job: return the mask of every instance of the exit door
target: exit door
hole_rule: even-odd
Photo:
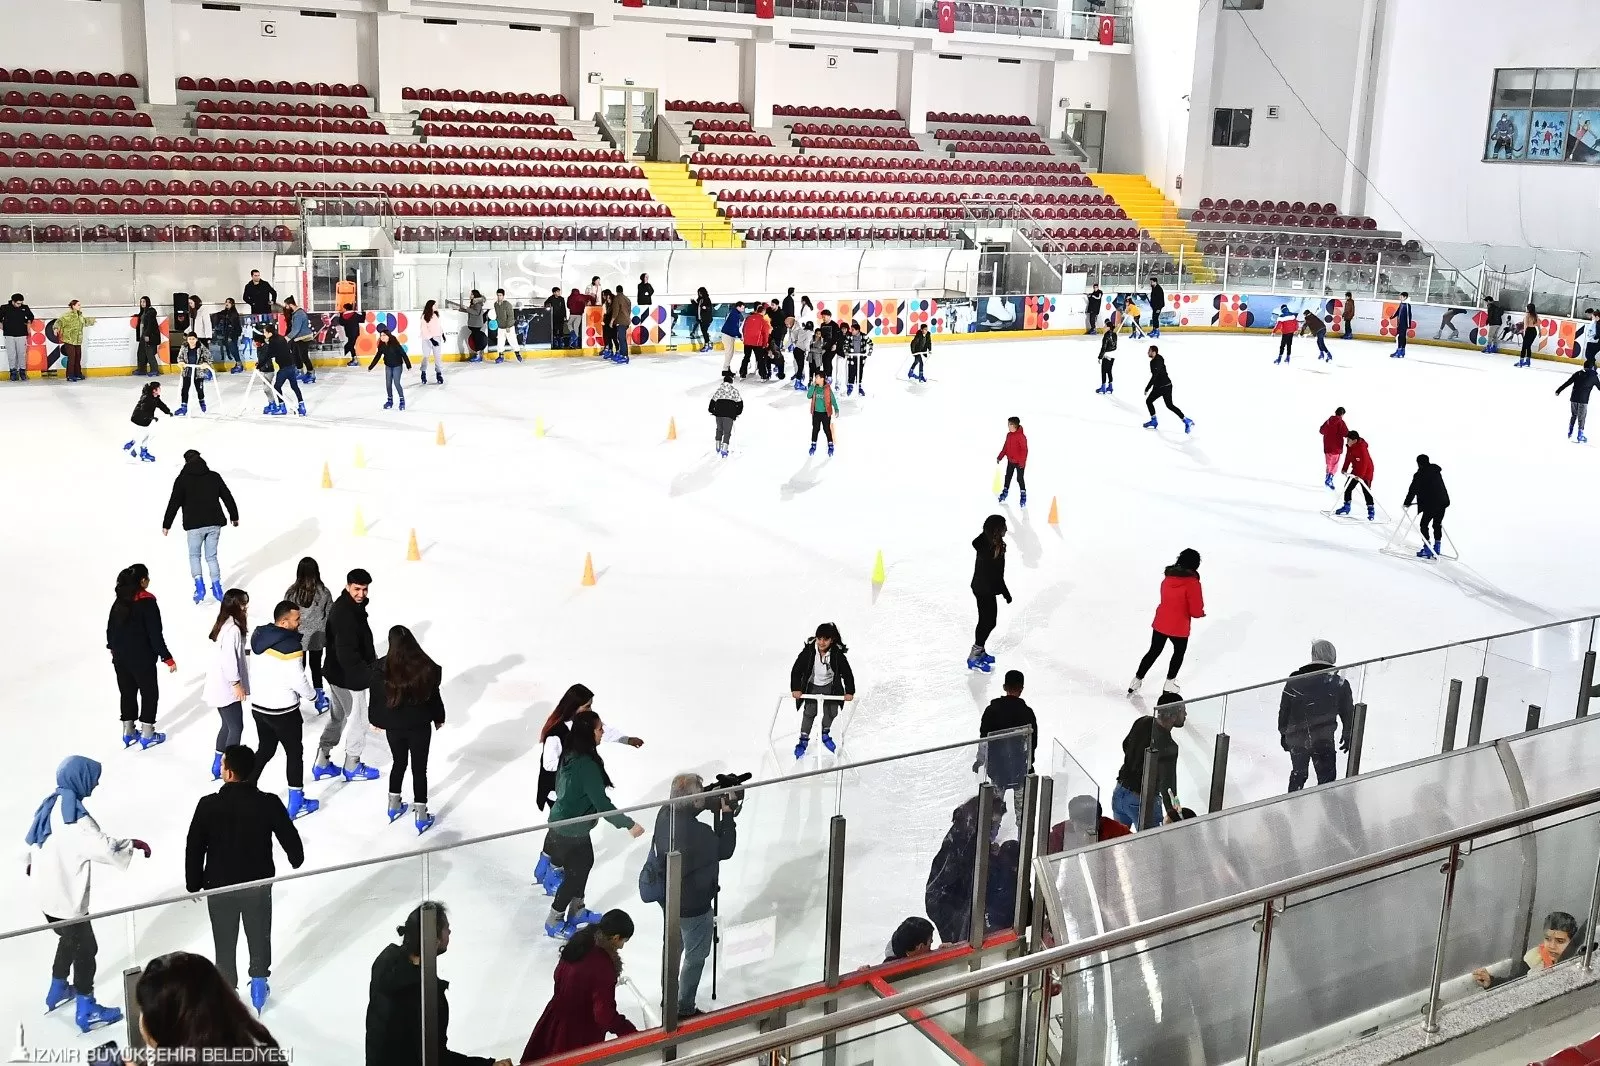
[[[1088,169],[1096,171],[1102,169],[1102,164],[1105,134],[1106,112],[1089,110],[1066,111],[1065,131],[1068,137],[1078,145],[1086,157]]]
[[[657,113],[656,108],[657,90],[650,88],[624,87],[602,87],[600,95],[602,115],[613,133],[621,139],[619,146],[628,160],[654,158],[654,133]]]

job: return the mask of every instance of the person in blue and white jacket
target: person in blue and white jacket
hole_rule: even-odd
[[[301,609],[290,600],[283,600],[274,609],[274,623],[257,627],[251,635],[250,650],[255,658],[250,670],[250,699],[258,736],[257,779],[281,744],[285,750],[288,791],[287,809],[292,819],[315,812],[321,804],[303,797],[303,722],[299,708],[302,701],[315,702],[315,693],[308,672],[299,629]]]
[[[1397,342],[1397,350],[1391,354],[1391,358],[1405,358],[1409,332],[1413,323],[1413,311],[1409,301],[1409,293],[1402,291],[1400,295],[1400,300],[1391,318],[1395,325]]]
[[[732,363],[739,350],[739,346],[743,333],[744,305],[742,301],[736,301],[730,309],[721,330],[724,353],[723,372],[731,369]]]
[[[91,874],[93,862],[125,870],[136,850],[149,859],[151,848],[142,840],[113,838],[104,834],[82,803],[97,787],[102,770],[100,763],[82,756],[70,756],[56,768],[56,789],[39,804],[25,840],[29,846],[28,874],[35,904],[52,924],[59,939],[52,967],[52,980],[45,1000],[48,1012],[76,998],[76,1023],[82,1032],[121,1021],[123,1014],[118,1008],[100,1006],[93,997],[97,963],[97,944],[90,922],[83,920],[90,910]]]

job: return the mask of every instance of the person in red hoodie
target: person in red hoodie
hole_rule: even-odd
[[[616,1007],[616,989],[622,968],[620,952],[634,933],[634,922],[624,910],[616,909],[607,912],[597,924],[582,926],[562,948],[554,976],[554,990],[519,1060],[526,1063],[604,1042],[608,1033],[623,1036],[636,1032],[636,1027]]]
[[[742,337],[744,348],[744,356],[741,362],[739,374],[741,380],[747,378],[751,357],[755,359],[758,376],[763,380],[769,380],[771,370],[769,354],[767,350],[770,338],[770,319],[767,315],[757,310],[746,315],[742,324]]]
[[[1354,429],[1346,433],[1347,444],[1343,472],[1350,475],[1346,485],[1343,505],[1333,513],[1337,515],[1350,515],[1352,495],[1357,487],[1361,488],[1367,504],[1367,516],[1370,522],[1375,520],[1375,507],[1371,487],[1375,470],[1367,442]]]
[[[1013,474],[1015,474],[1019,490],[1019,504],[1025,507],[1027,499],[1024,474],[1028,455],[1028,442],[1019,418],[1015,416],[1008,418],[1007,434],[995,462],[1006,460],[1006,468],[1003,488],[998,498],[999,502],[1004,503],[1008,496]]]
[[[573,287],[567,299],[567,321],[569,332],[569,348],[581,348],[585,338],[586,312],[590,302],[588,298],[580,289]]]
[[[1319,431],[1323,440],[1326,470],[1325,483],[1327,488],[1334,489],[1334,474],[1338,471],[1348,428],[1343,417],[1347,410],[1341,406],[1320,426]]]
[[[1205,617],[1202,587],[1198,574],[1201,557],[1196,549],[1186,548],[1177,557],[1175,564],[1165,568],[1160,591],[1160,600],[1153,622],[1150,648],[1142,658],[1135,676],[1128,688],[1129,695],[1137,694],[1144,679],[1168,641],[1172,643],[1173,649],[1163,690],[1174,693],[1181,693],[1176,678],[1181,668],[1186,652],[1192,619]]]

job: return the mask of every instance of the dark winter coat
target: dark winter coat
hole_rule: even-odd
[[[364,314],[353,310],[348,312],[341,311],[337,316],[338,323],[343,331],[347,340],[355,340],[359,337],[364,320]]]
[[[243,326],[241,317],[236,307],[232,309],[224,307],[216,315],[215,336],[221,340],[237,341],[242,335]]]
[[[692,306],[697,321],[703,325],[709,325],[714,316],[714,309],[709,297],[703,299],[697,296]]]
[[[267,340],[266,345],[256,345],[257,359],[257,370],[264,375],[272,375],[275,369],[292,369],[296,364],[292,348],[288,340],[280,334],[274,333]]]
[[[127,614],[119,620],[115,604],[107,618],[106,645],[111,652],[114,663],[135,669],[153,669],[154,662],[160,661],[169,665],[174,661],[165,643],[160,612],[154,595],[142,590],[136,594]]]
[[[1318,428],[1323,440],[1323,450],[1325,455],[1338,455],[1343,451],[1348,429],[1347,425],[1342,417],[1336,414],[1331,416]]]
[[[1439,464],[1430,463],[1420,466],[1413,476],[1403,506],[1408,507],[1415,501],[1420,514],[1435,514],[1443,512],[1450,504],[1448,492],[1442,478],[1442,472]]]
[[[1150,369],[1150,377],[1145,390],[1147,394],[1171,388],[1172,384],[1163,356],[1157,354],[1149,359]]]
[[[828,648],[827,656],[834,675],[832,694],[853,695],[856,691],[854,675],[846,655],[847,649],[837,641]],[[807,639],[791,669],[790,686],[791,691],[805,692],[812,681],[816,655],[815,637]]]
[[[682,853],[682,886],[680,900],[680,916],[686,918],[700,917],[710,911],[718,889],[719,863],[731,858],[737,846],[737,830],[734,817],[716,817],[714,825],[694,816],[696,812],[691,806],[682,805],[664,806],[658,812],[653,831],[651,861],[658,863],[658,871],[664,874],[666,857],[673,849]]]
[[[1326,336],[1326,323],[1314,313],[1306,312],[1303,318],[1304,330],[1314,336]]]
[[[770,323],[769,339],[768,343],[770,351],[781,355],[788,329],[785,317],[781,310],[775,306],[769,306],[767,312]]]
[[[931,333],[927,331],[920,331],[913,335],[910,345],[910,351],[914,354],[925,354],[931,351]]]
[[[842,352],[844,343],[844,332],[837,323],[830,320],[818,326],[816,332],[816,336],[821,339],[821,353],[825,355],[836,355]],[[815,339],[812,348],[814,353],[818,351]]]
[[[584,316],[588,303],[587,297],[582,292],[574,292],[567,297],[566,305],[569,315],[581,321]]]
[[[1370,487],[1374,480],[1375,467],[1370,455],[1369,445],[1363,438],[1347,442],[1343,472],[1356,476]]]
[[[385,685],[386,657],[377,660],[370,669],[369,699],[369,716],[372,726],[381,729],[394,728],[412,732],[445,724],[445,710],[439,689],[435,686],[429,694],[421,699],[390,706]]]
[[[736,307],[732,307],[729,311],[720,331],[722,335],[735,340],[742,339],[743,329],[744,312]]]
[[[1177,791],[1177,767],[1179,748],[1169,729],[1158,726],[1152,716],[1146,715],[1137,719],[1122,742],[1124,758],[1117,777],[1117,784],[1141,796],[1146,752],[1153,742],[1157,752],[1156,767],[1156,793],[1160,798]]]
[[[136,329],[136,342],[142,344],[159,345],[161,339],[159,317],[153,306],[140,309],[137,320]]]
[[[359,604],[354,601],[347,590],[342,590],[328,613],[326,633],[326,656],[323,673],[328,683],[349,690],[366,689],[370,686],[372,665],[376,660],[373,638],[367,616],[370,600]]]
[[[305,859],[302,841],[279,796],[259,790],[254,782],[225,782],[217,793],[202,797],[196,806],[188,832],[185,856],[185,884],[189,893],[275,877],[272,842],[276,836],[292,868],[299,868]]]
[[[1086,317],[1093,321],[1098,320],[1099,313],[1102,305],[1103,297],[1100,293],[1091,292],[1086,298]]]
[[[1197,571],[1176,565],[1166,567],[1160,590],[1160,600],[1151,626],[1154,630],[1169,637],[1189,637],[1191,630],[1191,619],[1205,617],[1203,590]]]
[[[1330,669],[1330,664],[1313,662],[1295,670],[1291,680],[1285,684],[1280,700],[1277,728],[1285,751],[1308,751],[1333,748],[1336,724],[1341,725],[1347,737],[1352,727],[1354,702],[1350,684]]]
[[[977,595],[1003,595],[1009,602],[1011,595],[1005,581],[1005,550],[1001,541],[1002,549],[997,553],[987,534],[980,534],[971,542],[975,553],[974,571],[970,587]]]
[[[984,745],[982,749],[990,780],[1002,788],[1020,786],[1032,769],[1034,748],[1038,734],[1038,726],[1035,714],[1021,698],[1007,695],[993,699],[985,709],[980,721],[980,739],[1023,727],[1032,730],[1031,735],[1003,739]]]
[[[1014,922],[1020,861],[1020,843],[1016,840],[1009,840],[991,847],[986,888],[985,911],[985,930],[989,933],[1012,927]]]
[[[781,302],[781,308],[782,314],[785,318],[796,316],[796,310],[794,297],[792,293],[785,296]]]
[[[1149,294],[1149,299],[1153,312],[1157,312],[1166,305],[1164,288],[1157,282],[1152,282]],[[1153,317],[1153,324],[1159,325],[1159,321]]]
[[[171,417],[172,411],[158,396],[142,394],[139,399],[131,416],[131,423],[143,427],[148,427],[154,420],[154,413],[159,410]]]
[[[737,391],[730,383],[724,383],[714,393],[708,405],[708,413],[716,417],[723,417],[736,419],[743,413],[744,403]]]
[[[544,301],[544,307],[549,308],[552,331],[558,333],[565,329],[568,312],[566,302],[560,295],[553,294]]]
[[[366,1043],[365,1066],[423,1066],[422,987],[420,964],[414,963],[399,944],[389,944],[381,952],[373,963],[366,1016]],[[436,981],[435,1025],[429,1034],[432,1045],[436,1048],[438,1066],[493,1066],[493,1058],[462,1055],[447,1048],[449,1009],[446,993],[450,983],[441,978]]]
[[[636,304],[640,306],[648,306],[652,304],[655,290],[653,285],[647,281],[641,281],[637,287],[637,294]]]
[[[617,961],[604,949],[593,945],[577,962],[558,961],[555,971],[553,992],[532,1033],[519,1061],[529,1062],[602,1043],[609,1034],[623,1036],[636,1032],[636,1027],[618,1011],[615,1000],[619,974]]]
[[[186,459],[184,466],[175,479],[162,522],[163,529],[170,529],[179,510],[183,510],[183,529],[189,530],[224,526],[229,520],[236,523],[239,519],[239,512],[234,499],[220,474],[210,469],[202,457],[197,455]],[[228,517],[224,519],[224,506]]]
[[[964,942],[969,939],[976,853],[981,832],[983,845],[988,847],[991,837],[990,827],[978,827],[978,799],[974,797],[964,802],[952,812],[952,822],[931,865],[925,888],[925,912],[938,931],[941,942],[945,944]]]
[[[1402,302],[1397,305],[1393,318],[1399,333],[1404,334],[1409,328],[1413,320],[1412,308],[1409,302]]]
[[[25,337],[29,334],[34,315],[30,306],[25,303],[16,307],[7,301],[0,310],[0,333],[9,337]]]
[[[408,370],[413,368],[404,347],[399,340],[391,335],[388,339],[380,344],[377,351],[369,364],[369,370],[375,367],[381,359],[386,367],[403,366]]]
[[[271,307],[277,296],[276,292],[272,285],[264,279],[258,279],[247,283],[243,289],[242,295],[245,302],[250,308],[253,315],[263,315],[271,313]]]
[[[1593,389],[1600,384],[1600,376],[1594,368],[1586,366],[1575,371],[1556,391],[1557,396],[1569,387],[1572,389],[1571,402],[1579,404],[1587,404]]]

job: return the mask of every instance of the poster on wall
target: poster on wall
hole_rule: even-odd
[[[1526,157],[1528,130],[1528,112],[1502,109],[1492,112],[1489,134],[1487,139],[1484,158],[1488,160],[1503,159],[1521,159]]]
[[[1565,157],[1569,111],[1532,111],[1532,120],[1527,148],[1527,157],[1531,159],[1550,160],[1560,160]]]
[[[1566,159],[1571,162],[1590,163],[1600,163],[1600,110],[1580,110],[1572,111],[1567,142]]]

